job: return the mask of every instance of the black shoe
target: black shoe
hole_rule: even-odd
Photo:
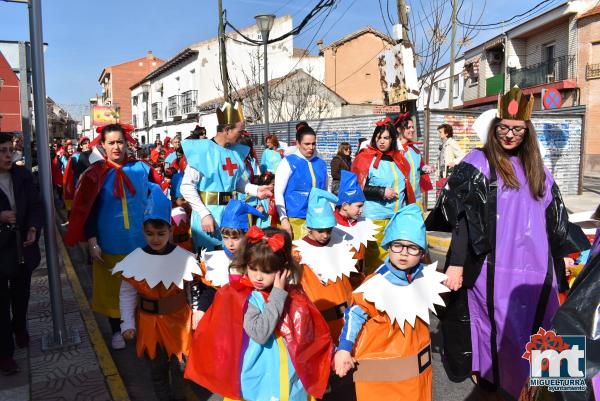
[[[0,373],[7,376],[15,374],[21,371],[15,360],[11,357],[6,357],[4,358],[0,358]]]
[[[15,330],[15,342],[17,347],[19,348],[23,348],[28,347],[30,339],[28,332],[25,328],[21,330]]]

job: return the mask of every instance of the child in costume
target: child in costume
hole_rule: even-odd
[[[270,197],[260,200],[256,208],[263,213],[262,217],[256,219],[256,224],[259,228],[276,227],[279,225],[279,220],[276,207],[274,196],[270,196]],[[273,173],[267,171],[259,177],[258,185],[273,185],[275,177]]]
[[[150,197],[143,224],[143,233],[148,246],[136,249],[115,266],[113,274],[121,273],[122,281],[120,292],[121,329],[124,339],[130,340],[137,335],[136,349],[139,359],[145,355],[149,365],[155,393],[159,400],[183,400],[183,359],[191,345],[192,321],[192,309],[188,303],[187,292],[195,276],[201,276],[201,271],[193,254],[169,242],[171,231],[171,203],[158,185],[152,184]]]
[[[338,198],[333,194],[314,187],[309,195],[306,221],[308,234],[304,238],[294,241],[294,255],[302,266],[303,270],[301,285],[308,296],[328,323],[333,340],[338,339],[343,323],[344,311],[350,303],[352,296],[352,287],[349,278],[352,273],[357,273],[354,252],[350,243],[345,240],[342,232],[332,230],[336,225],[336,220],[331,202],[337,202]]]
[[[376,241],[375,236],[379,230],[378,226],[369,218],[363,217],[362,212],[362,208],[366,199],[355,174],[342,169],[338,195],[338,199],[335,210],[335,216],[337,224],[336,229],[344,233],[346,241],[349,241],[353,248],[357,262],[357,267],[358,273],[351,276],[351,280],[355,289],[364,279],[364,257],[367,241]]]
[[[426,251],[426,233],[420,208],[415,203],[401,209],[393,216],[385,230],[382,247],[388,251],[388,256],[383,264],[353,292],[353,305],[345,311],[345,322],[334,361],[336,373],[343,377],[358,363],[354,377],[357,401],[378,400],[404,400],[427,401],[432,399],[432,375],[429,324],[429,308],[434,312],[433,304],[444,305],[439,294],[450,291],[441,282],[447,279],[445,275],[436,271],[436,265],[424,265],[421,261]]]
[[[288,284],[288,278],[298,276],[298,268],[291,256],[291,240],[288,234],[281,230],[273,228],[263,230],[253,225],[246,235],[232,266],[245,272],[240,280],[224,286],[218,290],[212,306],[198,326],[185,371],[185,377],[213,392],[231,399],[251,401],[277,400],[304,401],[323,396],[329,375],[332,347],[332,343],[326,323],[305,294],[296,286]]]
[[[236,199],[231,199],[227,205],[223,213],[220,232],[223,242],[223,250],[205,251],[201,252],[202,267],[204,273],[204,282],[215,288],[219,288],[227,284],[232,280],[238,280],[242,273],[230,269],[230,264],[239,248],[243,238],[249,227],[249,220],[248,215],[259,216],[263,215],[253,207]]]

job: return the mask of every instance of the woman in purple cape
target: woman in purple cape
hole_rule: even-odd
[[[576,251],[586,243],[585,237],[579,228],[570,223],[558,188],[549,170],[544,167],[535,130],[530,120],[533,107],[533,96],[525,96],[517,86],[499,98],[497,116],[489,125],[483,148],[472,150],[455,169],[426,222],[427,229],[453,232],[446,262],[447,284],[453,291],[441,316],[441,326],[444,339],[444,364],[449,377],[459,382],[470,376],[484,391],[493,392],[499,389],[505,394],[517,399],[529,376],[529,362],[521,357],[530,338],[541,327],[550,329],[550,321],[559,307],[558,291],[565,283],[564,265],[553,263],[553,258],[559,258]]]

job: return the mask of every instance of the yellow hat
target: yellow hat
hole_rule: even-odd
[[[219,125],[232,125],[245,120],[244,118],[243,107],[242,103],[237,102],[232,106],[230,102],[225,102],[221,108],[217,108],[216,112]]]
[[[527,121],[530,120],[533,111],[534,99],[533,95],[526,96],[520,88],[515,85],[511,90],[502,96],[499,95],[498,100],[498,117],[502,119],[517,120]]]

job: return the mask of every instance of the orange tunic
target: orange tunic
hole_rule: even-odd
[[[358,363],[358,368],[354,375],[356,390],[357,401],[395,401],[399,400],[424,401],[432,401],[432,378],[431,355],[429,326],[417,316],[414,329],[406,321],[402,332],[397,322],[392,323],[387,314],[376,309],[373,303],[365,300],[362,293],[353,293],[353,303],[358,305],[368,314],[369,318],[360,332],[354,347],[354,356]]]
[[[137,336],[136,349],[138,357],[142,357],[145,351],[152,360],[156,355],[156,345],[159,344],[166,352],[169,357],[175,355],[181,361],[183,356],[187,354],[191,345],[192,335],[191,321],[192,311],[190,306],[186,304],[174,313],[160,315],[145,312],[138,308],[136,312],[137,322]],[[146,282],[124,277],[122,278],[133,286],[141,297],[154,300],[171,296],[184,291],[173,284],[167,289],[162,282],[151,289]]]
[[[325,318],[330,329],[332,338],[337,345],[341,331],[344,325],[343,314],[346,307],[350,304],[352,296],[352,286],[348,277],[344,276],[334,282],[329,281],[324,285],[308,265],[302,265],[303,269],[301,284],[306,294]],[[335,316],[339,317],[331,319]]]

